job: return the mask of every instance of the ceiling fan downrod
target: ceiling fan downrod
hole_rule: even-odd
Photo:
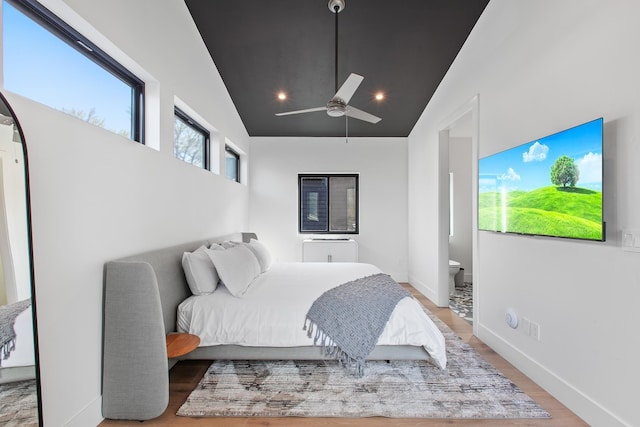
[[[335,95],[329,100],[325,106],[285,112],[280,113],[276,113],[276,116],[283,116],[307,113],[325,110],[330,117],[338,117],[347,116],[371,123],[376,124],[382,119],[367,112],[348,105],[349,102],[359,86],[365,77],[352,72],[338,89],[338,13],[345,8],[345,0],[329,0],[328,5],[329,8],[335,15]]]
[[[346,7],[345,0],[329,0],[328,4],[328,8],[335,14],[335,80],[335,92],[339,91],[338,90],[338,13]]]

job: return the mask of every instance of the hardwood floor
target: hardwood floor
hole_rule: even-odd
[[[179,417],[175,414],[207,370],[210,361],[184,361],[177,364],[170,370],[170,399],[168,407],[162,416],[152,420],[142,422],[106,420],[99,425],[104,426],[213,426],[236,427],[269,426],[303,426],[307,427],[346,426],[388,427],[423,426],[542,426],[549,427],[554,426],[571,427],[588,425],[568,409],[474,336],[470,325],[447,308],[439,308],[409,285],[405,285],[421,303],[435,314],[457,334],[468,343],[489,362],[551,414],[551,419],[466,420],[456,419],[396,419],[377,417],[371,418],[299,418],[295,417],[279,418],[195,418]]]

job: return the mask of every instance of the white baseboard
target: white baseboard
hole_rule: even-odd
[[[589,424],[595,427],[599,426],[616,427],[631,427],[630,423],[624,421],[594,400],[536,361],[532,359],[488,328],[478,323],[477,328],[478,338],[490,347],[555,398]]]
[[[65,424],[65,427],[78,427],[97,426],[105,419],[102,415],[102,396],[100,396],[92,402]],[[47,425],[46,419],[44,419],[44,424]]]
[[[419,280],[410,278],[409,276],[408,280],[408,284],[409,283],[422,294],[431,301],[435,303],[437,300],[435,293],[432,290]]]

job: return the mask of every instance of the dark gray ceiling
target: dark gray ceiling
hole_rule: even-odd
[[[250,136],[344,136],[346,128],[345,117],[331,118],[323,111],[277,118],[274,113],[323,106],[335,93],[334,73],[335,15],[328,9],[328,0],[185,0],[187,5]],[[407,136],[415,124],[487,4],[489,0],[346,0],[346,7],[339,15],[338,87],[352,72],[363,75],[364,80],[348,104],[381,117],[382,121],[376,124],[348,119],[349,136],[388,137]],[[373,95],[381,90],[387,95],[383,102],[374,101]],[[276,95],[281,90],[289,94],[286,102],[278,101]]]

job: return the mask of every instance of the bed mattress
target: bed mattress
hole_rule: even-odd
[[[219,286],[211,295],[191,296],[180,304],[177,315],[177,331],[198,335],[201,340],[200,346],[235,345],[258,347],[293,347],[313,345],[313,341],[303,329],[305,317],[313,302],[324,292],[349,281],[381,272],[376,266],[363,263],[276,263],[254,280],[245,294],[240,298],[232,296],[224,286]],[[414,298],[408,297],[400,301],[393,312],[378,341],[377,345],[410,345],[423,347],[441,368],[446,366],[445,340],[441,332]]]

